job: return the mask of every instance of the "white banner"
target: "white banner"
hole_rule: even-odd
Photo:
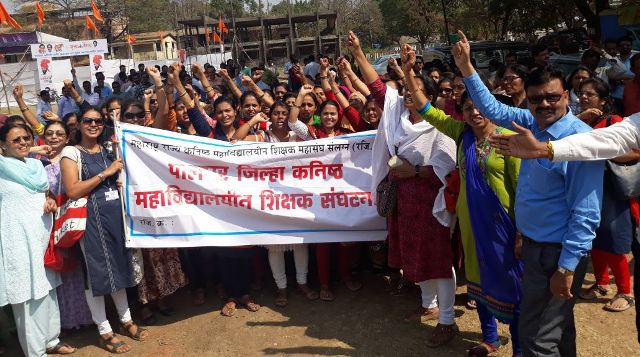
[[[359,133],[341,137],[296,143],[232,143],[120,123],[116,129],[125,166],[122,175],[127,246],[148,248],[159,247],[224,246],[383,240],[386,236],[386,221],[378,215],[369,190],[371,183],[371,153],[375,132]]]
[[[42,58],[48,58],[65,57],[109,53],[106,39],[97,39],[95,40],[89,40],[61,42],[47,43],[38,43],[30,45],[31,53],[33,59]]]
[[[70,78],[71,64],[70,59],[57,60],[53,60],[49,58],[39,58],[37,61],[37,66],[36,70],[38,74],[39,84],[40,90],[50,89],[52,93],[57,93],[57,95],[62,96],[61,90],[64,84],[64,79]]]

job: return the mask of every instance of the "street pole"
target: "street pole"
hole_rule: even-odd
[[[447,16],[445,4],[445,0],[441,0],[443,15],[444,19],[445,29],[446,38],[448,45],[452,45],[451,44],[448,21]]]

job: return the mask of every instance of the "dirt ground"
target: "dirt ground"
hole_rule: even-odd
[[[254,296],[264,307],[255,314],[240,308],[233,318],[222,317],[219,313],[222,302],[214,292],[209,292],[205,306],[193,307],[189,291],[180,291],[171,299],[177,313],[170,317],[158,316],[158,325],[148,327],[152,335],[148,341],[141,343],[122,337],[132,348],[129,356],[254,356],[262,355],[335,356],[465,356],[467,350],[481,339],[477,314],[463,307],[465,287],[458,287],[458,302],[455,308],[460,334],[449,345],[436,349],[430,349],[424,344],[425,338],[435,325],[435,321],[425,322],[405,320],[419,305],[418,289],[410,291],[400,296],[393,296],[386,290],[387,286],[382,276],[365,274],[365,287],[360,292],[351,292],[339,284],[335,285],[336,300],[332,302],[315,301],[309,302],[292,290],[287,308],[274,307],[275,285],[269,284]],[[614,314],[601,309],[605,299],[593,303],[580,301],[575,309],[579,356],[640,356],[634,324],[635,313],[633,309]],[[97,347],[97,332],[94,327],[64,334],[63,340],[79,348],[74,357],[106,355],[106,352]],[[21,356],[17,339],[12,338],[6,356]],[[509,342],[496,356],[511,356],[511,346]],[[500,334],[505,340],[509,338],[508,326],[500,324]],[[587,275],[585,285],[593,283],[593,275]],[[117,320],[111,318],[114,327]]]

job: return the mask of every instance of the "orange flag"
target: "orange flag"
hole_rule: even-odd
[[[128,35],[127,38],[127,42],[130,43],[135,43],[137,41],[135,37],[131,35]]]
[[[41,27],[45,19],[45,16],[44,11],[38,0],[35,6],[39,26]]]
[[[216,42],[221,44],[223,43],[221,38],[220,37],[217,32],[214,31],[213,34],[213,40],[215,44]]]
[[[160,42],[162,43],[164,41],[164,37],[162,33],[160,33]]]
[[[16,20],[12,18],[6,9],[3,3],[0,0],[0,24],[6,24],[11,26],[15,29],[22,29],[22,27]]]
[[[104,19],[101,14],[99,10],[95,1],[96,0],[92,0],[91,4],[93,15],[96,19],[97,20],[101,22],[104,22]]]
[[[220,34],[224,34],[228,33],[228,29],[222,20],[222,17],[220,16],[219,15],[218,31]]]
[[[100,32],[92,19],[87,14],[86,17],[86,28],[90,30],[93,30],[96,35],[98,35]]]

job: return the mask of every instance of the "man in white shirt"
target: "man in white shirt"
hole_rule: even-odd
[[[42,90],[39,95],[37,106],[36,115],[37,118],[40,123],[45,124],[47,120],[42,114],[44,112],[51,112],[52,110],[50,102],[50,93],[46,90]]]

